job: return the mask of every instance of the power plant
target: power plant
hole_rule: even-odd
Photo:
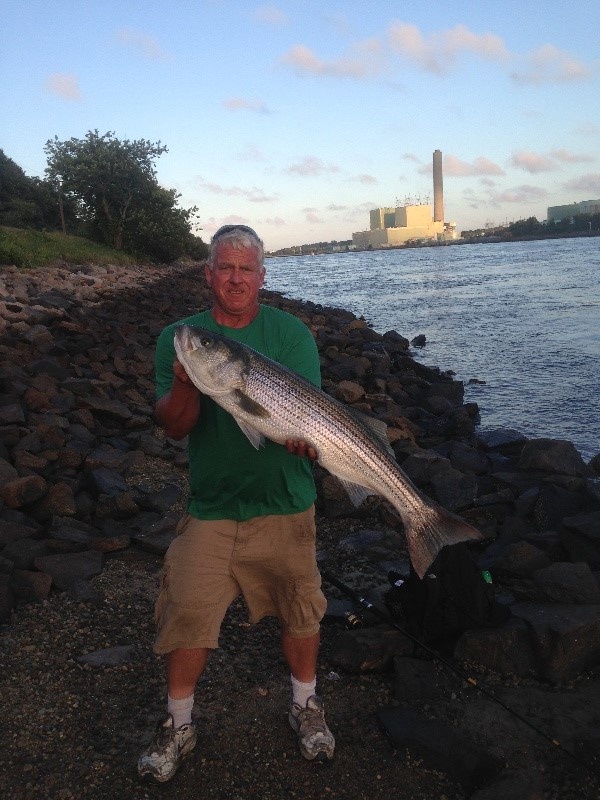
[[[433,218],[430,204],[420,203],[374,209],[370,211],[370,229],[352,234],[355,249],[374,249],[398,246],[414,241],[443,241],[457,239],[456,224],[444,222],[442,152],[437,148],[433,154],[433,189],[434,197]]]
[[[443,178],[442,155],[441,150],[437,149],[433,152],[433,177],[434,199],[434,222],[444,222],[443,193]]]

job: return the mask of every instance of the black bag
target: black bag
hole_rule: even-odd
[[[394,619],[403,623],[407,632],[428,646],[441,651],[451,652],[458,638],[468,629],[498,627],[510,617],[510,610],[496,601],[493,587],[475,562],[465,543],[442,547],[442,549],[422,579],[412,569],[408,578],[403,583],[395,572],[388,575],[392,586],[384,596],[387,608]]]

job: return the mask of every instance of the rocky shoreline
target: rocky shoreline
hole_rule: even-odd
[[[310,775],[283,752],[280,734],[261,730],[285,687],[281,663],[272,664],[274,631],[268,624],[248,632],[241,607],[231,609],[225,647],[219,650],[199,713],[213,743],[176,781],[190,797],[204,770],[211,774],[203,796],[276,798],[327,794],[333,798],[386,797],[402,783],[412,797],[518,797],[595,798],[598,793],[600,697],[600,455],[585,464],[571,443],[544,439],[528,440],[517,431],[478,432],[478,406],[463,402],[463,386],[449,374],[421,365],[411,354],[409,341],[396,331],[380,335],[351,313],[263,292],[263,300],[296,314],[313,330],[321,354],[324,389],[343,402],[385,421],[399,463],[420,489],[482,530],[487,541],[473,550],[479,564],[492,572],[498,600],[511,609],[511,619],[498,629],[467,631],[455,646],[455,661],[491,681],[504,699],[577,757],[573,760],[525,728],[435,662],[415,659],[406,638],[382,624],[346,631],[343,622],[349,603],[334,587],[324,585],[331,605],[324,629],[322,689],[340,732],[342,753],[334,762],[335,777]],[[186,446],[166,439],[152,422],[154,340],[164,325],[205,305],[208,297],[197,265],[130,268],[65,265],[28,271],[0,269],[0,597],[2,694],[18,719],[22,704],[33,699],[26,733],[4,731],[0,740],[0,763],[6,760],[7,798],[153,797],[156,790],[135,784],[135,757],[162,706],[161,666],[150,656],[152,604],[161,561],[185,499]],[[336,480],[317,468],[319,545],[323,565],[380,606],[389,569],[407,572],[406,554],[395,515],[379,500],[356,512]],[[236,750],[241,731],[222,729],[232,682],[251,710],[237,719],[249,741]],[[282,769],[301,779],[305,790],[277,777]],[[127,731],[114,729],[125,713]],[[248,651],[240,662],[237,646]]]

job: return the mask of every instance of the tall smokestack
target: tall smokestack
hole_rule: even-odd
[[[444,222],[443,194],[443,182],[442,159],[442,152],[437,148],[433,153],[433,179],[434,201],[434,222]]]

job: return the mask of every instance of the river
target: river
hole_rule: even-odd
[[[465,384],[465,401],[479,404],[482,429],[513,427],[530,438],[554,438],[572,441],[586,461],[600,451],[600,237],[508,243],[475,244],[293,257],[268,258],[266,288],[296,298],[345,309],[365,318],[379,333],[394,330],[411,340],[420,333],[426,336],[426,347],[411,349],[417,359],[427,365],[453,371]]]

